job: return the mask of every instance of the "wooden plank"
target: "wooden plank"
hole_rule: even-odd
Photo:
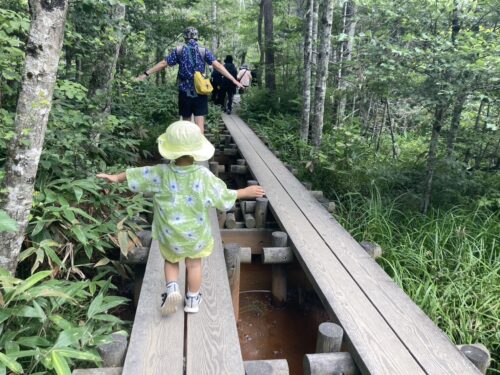
[[[244,367],[233,309],[224,259],[221,237],[219,231],[217,216],[215,210],[211,208],[210,215],[212,230],[215,241],[215,247],[213,253],[202,261],[203,280],[202,285],[203,301],[199,312],[195,314],[187,314],[187,334],[186,375],[211,375],[215,374],[222,375],[244,375]]]
[[[220,231],[223,243],[238,243],[242,246],[250,247],[252,250],[252,254],[261,254],[263,247],[267,247],[272,245],[272,235],[273,229],[257,228],[253,228],[249,229],[221,229]]]
[[[240,150],[255,174],[258,180],[264,187],[277,218],[288,233],[297,250],[296,255],[323,302],[329,314],[341,324],[347,335],[349,348],[362,372],[366,374],[424,374],[421,368],[400,341],[349,274],[340,263],[291,198],[246,138],[240,129],[229,116],[223,115],[224,122],[237,142]]]
[[[181,305],[177,312],[167,317],[162,317],[160,312],[161,294],[165,291],[164,262],[159,251],[158,241],[153,241],[152,243],[135,317],[122,375],[159,375],[167,373],[174,375],[183,375],[184,329],[184,313]],[[185,269],[184,262],[180,263],[179,289],[184,290]]]
[[[241,119],[236,118],[235,122],[244,136],[251,144],[254,149],[255,154],[262,158],[299,208],[311,223],[345,268],[357,282],[359,286],[420,364],[428,374],[478,374],[477,369],[463,356],[449,339],[415,303],[392,280],[371,258],[344,228],[309,194],[305,188],[280,161],[267,148],[244,123]]]

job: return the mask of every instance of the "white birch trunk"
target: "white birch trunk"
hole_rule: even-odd
[[[11,233],[0,232],[0,266],[14,273],[16,268],[32,203],[35,178],[44,140],[45,133],[52,102],[52,97],[63,40],[64,30],[68,7],[68,0],[29,0],[31,20],[21,91],[19,95],[15,120],[16,130],[16,135],[9,146],[4,179],[2,188],[5,192],[2,196],[1,209],[5,210],[19,225],[19,231]]]
[[[312,132],[312,142],[315,148],[319,148],[321,144],[324,118],[324,106],[326,90],[326,86],[328,75],[328,66],[331,47],[331,35],[334,4],[334,0],[325,0],[324,5],[324,12],[321,21],[321,27],[319,27],[320,39],[317,70],[314,100],[314,117],[311,128]]]
[[[212,0],[211,5],[211,16],[212,24],[216,29],[217,25],[217,0]],[[212,42],[211,44],[212,50],[211,52],[215,54],[217,50],[218,45],[218,41],[217,34],[212,35]]]
[[[319,0],[308,0],[308,8],[306,14],[306,29],[304,47],[304,79],[303,86],[303,103],[302,118],[300,132],[300,139],[307,141],[309,134],[310,122],[311,96],[311,75],[312,53],[312,44],[313,22],[314,3]]]
[[[340,99],[337,114],[337,126],[341,127],[343,125],[345,117],[345,112],[347,97],[346,98],[347,80],[345,79],[346,73],[344,67],[343,61],[351,61],[356,26],[357,22],[355,17],[356,15],[356,4],[352,1],[345,5],[346,9],[344,17],[344,23],[346,18],[349,18],[349,23],[347,32],[348,38],[344,49],[344,43],[342,43],[340,55],[340,60],[338,76],[338,87]],[[345,31],[345,24],[344,29]]]

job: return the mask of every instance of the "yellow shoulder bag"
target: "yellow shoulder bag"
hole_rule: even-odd
[[[194,75],[194,83],[196,92],[200,95],[209,95],[213,90],[213,88],[211,83],[209,79],[204,76],[201,72],[197,71],[196,71]]]

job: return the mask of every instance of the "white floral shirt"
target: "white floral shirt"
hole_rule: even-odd
[[[161,247],[167,248],[172,254],[172,259],[191,257],[195,258],[203,252],[204,256],[211,252],[214,243],[208,216],[208,209],[213,206],[220,210],[228,210],[234,205],[237,195],[237,191],[227,189],[225,183],[214,175],[205,167],[195,164],[184,167],[176,166],[172,163],[148,167],[126,169],[128,185],[132,192],[149,192],[154,193],[154,218],[152,232],[153,238],[158,240]],[[167,260],[171,260],[167,254]]]

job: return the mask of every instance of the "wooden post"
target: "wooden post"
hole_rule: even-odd
[[[236,226],[236,222],[235,213],[233,212],[227,212],[226,215],[226,220],[225,222],[226,228],[230,229],[234,229]]]
[[[253,214],[249,213],[245,213],[244,216],[245,226],[248,228],[255,228],[255,218]]]
[[[360,243],[360,244],[367,253],[374,259],[378,258],[378,257],[382,256],[383,252],[381,246],[376,243],[373,243],[364,241]]]
[[[214,161],[215,162],[209,162],[209,168],[212,173],[216,176],[218,177],[219,175],[219,163]]]
[[[220,229],[224,228],[225,223],[227,219],[227,216],[226,211],[221,211],[217,210],[217,214],[219,226]]]
[[[230,172],[236,174],[246,174],[248,171],[248,167],[245,165],[240,165],[236,164],[238,165],[231,165],[230,168]]]
[[[491,356],[488,350],[484,345],[480,344],[472,344],[468,345],[459,345],[457,346],[461,353],[465,355],[479,370],[482,374],[486,374],[487,370],[490,366]]]
[[[267,217],[267,213],[268,199],[266,198],[256,198],[255,214],[256,224],[256,228],[262,228],[266,225],[265,224]]]
[[[318,329],[318,333],[316,345],[316,353],[322,353],[339,352],[341,347],[343,335],[343,331],[342,327],[334,323],[330,322],[324,322],[319,325]]]
[[[224,144],[227,148],[232,143],[232,139],[231,135],[225,135],[224,138]]]
[[[227,156],[236,156],[238,152],[238,149],[236,148],[224,148],[223,154]]]
[[[237,159],[236,161],[237,165],[246,165],[246,160],[244,159]]]
[[[256,202],[254,201],[241,201],[242,211],[244,214],[249,213],[254,213],[255,211]]]
[[[360,374],[350,353],[344,352],[338,352],[336,353],[328,353],[306,354],[303,361],[304,375],[329,375],[333,374],[354,375]]]
[[[288,364],[286,359],[277,359],[275,360],[264,360],[244,361],[245,375],[289,375],[289,369]]]
[[[281,306],[286,303],[287,295],[287,281],[286,266],[282,264],[272,264],[272,302],[274,306]],[[288,240],[288,236],[286,232],[277,231],[272,233],[272,241],[273,247],[286,247]]]
[[[231,292],[232,299],[235,318],[237,322],[239,315],[239,301],[240,279],[240,245],[235,243],[229,243],[224,245],[224,255],[226,264],[226,268]]]
[[[258,181],[256,180],[248,180],[247,183],[248,186],[257,185],[258,185]]]
[[[301,182],[304,187],[308,190],[311,190],[312,188],[312,183],[308,181],[305,181]]]
[[[252,257],[251,247],[240,247],[240,263],[243,264],[243,263],[247,264],[251,263]]]
[[[293,260],[293,252],[291,247],[263,247],[262,258],[262,264],[278,264],[291,263]]]

